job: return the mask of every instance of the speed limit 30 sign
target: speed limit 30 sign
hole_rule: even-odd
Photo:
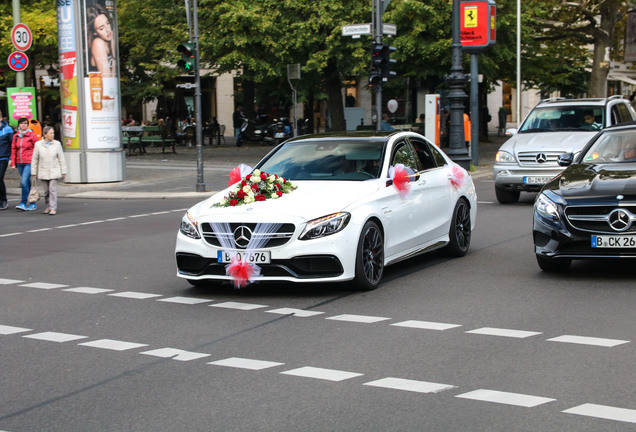
[[[20,51],[26,51],[31,47],[33,38],[30,28],[26,24],[20,23],[14,26],[12,30],[11,36],[12,42],[16,49]]]

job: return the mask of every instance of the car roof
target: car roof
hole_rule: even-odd
[[[606,98],[582,98],[572,99],[559,97],[559,98],[544,99],[539,102],[536,107],[549,105],[552,106],[561,106],[584,105],[593,105],[602,106],[606,105],[609,101],[614,100],[622,100],[627,102],[623,95],[616,95]]]
[[[308,135],[304,135],[292,138],[285,142],[310,141],[318,140],[323,141],[367,141],[371,140],[376,141],[388,141],[391,137],[395,135],[408,133],[410,135],[414,135],[414,133],[407,131],[370,131],[367,130],[363,131],[345,131],[326,133]]]

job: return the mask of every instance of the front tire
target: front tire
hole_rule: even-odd
[[[549,272],[559,272],[566,271],[570,267],[571,263],[571,259],[561,259],[547,258],[543,256],[536,255],[537,262],[542,271]]]
[[[518,202],[520,195],[520,191],[510,191],[496,187],[495,186],[496,197],[499,203],[504,204],[512,204]]]
[[[372,221],[367,221],[362,229],[357,248],[354,283],[357,288],[361,290],[368,291],[377,288],[383,275],[384,263],[384,247],[383,234],[376,222]]]
[[[452,257],[461,257],[465,255],[469,248],[471,240],[472,229],[470,213],[470,208],[466,200],[462,198],[463,199],[458,200],[453,212],[449,233],[449,241],[448,245],[444,247],[443,251],[445,255]]]

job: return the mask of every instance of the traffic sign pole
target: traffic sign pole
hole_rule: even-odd
[[[13,18],[13,22],[14,26],[20,24],[21,20],[20,7],[20,0],[13,0],[12,3]],[[16,72],[16,87],[25,87],[25,76],[24,72]]]

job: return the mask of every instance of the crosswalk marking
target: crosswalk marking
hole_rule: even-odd
[[[612,347],[630,342],[625,340],[608,339],[591,337],[587,337],[568,335],[564,335],[546,340],[551,341],[569,343],[600,346],[607,347]]]
[[[54,342],[67,342],[75,340],[84,339],[88,336],[82,336],[78,335],[55,332],[43,332],[22,336],[25,338],[29,338],[33,339],[49,341]]]
[[[541,334],[541,332],[537,332],[516,330],[496,328],[485,327],[477,329],[468,331],[466,333],[487,335],[517,338],[525,338]]]
[[[49,289],[54,289],[61,288],[69,286],[68,285],[39,282],[33,282],[35,283],[30,283],[19,285],[23,287],[42,289],[48,290]]]
[[[453,328],[460,327],[462,325],[444,323],[423,321],[413,320],[408,320],[402,322],[391,324],[393,326],[397,326],[411,328],[432,330],[436,330],[441,331]]]
[[[363,385],[379,387],[400,390],[422,393],[435,393],[456,387],[451,385],[405,379],[389,377],[365,383]]]
[[[126,292],[121,292],[110,294],[108,295],[110,296],[127,298],[136,299],[146,299],[150,298],[161,297],[161,295],[148,293],[137,292],[125,291]]]
[[[266,305],[254,304],[245,303],[237,302],[224,302],[210,305],[210,307],[214,307],[231,309],[246,310],[252,310],[267,307]]]
[[[359,373],[312,367],[302,367],[282,372],[280,373],[282,374],[302,377],[319,379],[337,382],[364,375]]]
[[[209,302],[212,301],[207,299],[202,299],[190,297],[182,297],[178,296],[176,297],[172,297],[159,299],[156,301],[165,302],[175,303],[182,304],[187,304],[191,305]]]
[[[347,314],[338,315],[326,318],[328,320],[346,321],[350,322],[367,323],[373,323],[382,321],[391,319],[390,318],[370,316],[359,315]]]
[[[245,369],[254,370],[261,370],[277,366],[284,365],[284,363],[270,361],[266,361],[234,357],[229,358],[207,363],[208,364],[228,367]]]
[[[112,350],[119,351],[123,351],[143,347],[148,346],[146,344],[127,342],[109,339],[102,339],[88,342],[80,343],[78,345]]]
[[[292,308],[278,308],[280,309],[269,310],[265,312],[272,313],[284,315],[292,315],[296,317],[309,317],[317,315],[324,314],[324,312],[312,311],[305,310]]]
[[[164,358],[172,358],[173,360],[184,361],[189,361],[211,356],[210,354],[202,353],[191,352],[178,349],[170,348],[160,348],[162,349],[157,349],[143,352],[139,353],[141,354]]]
[[[32,331],[32,329],[17,327],[12,326],[0,325],[0,335],[9,335],[24,332]]]
[[[555,399],[535,396],[522,394],[483,389],[480,389],[458,395],[455,397],[462,398],[483,401],[517,406],[528,407],[528,408],[533,407],[557,400]]]
[[[114,290],[110,289],[106,289],[87,287],[77,287],[73,288],[64,289],[61,291],[66,291],[71,292],[89,294],[98,294],[107,292],[111,292]]]
[[[4,285],[15,284],[25,282],[21,280],[7,279],[0,279],[0,285]]]
[[[594,404],[590,404],[588,403],[562,411],[565,413],[574,414],[598,418],[632,423],[636,423],[636,410],[613,407]]]

